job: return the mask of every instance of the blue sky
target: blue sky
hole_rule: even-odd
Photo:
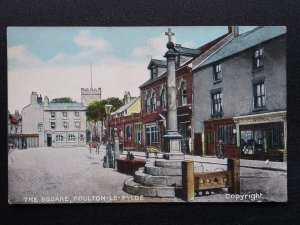
[[[9,27],[7,31],[8,45],[8,105],[10,111],[19,110],[29,104],[30,92],[36,91],[43,96],[47,96],[51,99],[58,97],[68,96],[80,102],[80,88],[90,88],[90,62],[92,63],[93,83],[93,88],[101,87],[103,98],[114,96],[122,98],[124,91],[130,91],[133,96],[139,95],[138,86],[150,78],[147,66],[151,57],[161,59],[166,51],[167,36],[163,35],[169,27]],[[228,32],[227,26],[201,27],[170,27],[175,34],[174,42],[187,47],[196,48]],[[245,32],[255,27],[240,27],[240,32]],[[16,98],[12,96],[21,96]]]

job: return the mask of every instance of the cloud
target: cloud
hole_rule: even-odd
[[[160,59],[164,59],[164,55],[167,50],[166,45],[166,37],[163,32],[160,36],[154,37],[147,39],[146,44],[141,47],[136,47],[138,48],[133,49],[132,54],[133,56],[138,57],[146,57],[150,55],[153,57],[151,58]]]
[[[40,63],[41,61],[40,59],[36,57],[29,53],[29,52],[26,45],[16,45],[7,48],[7,57],[9,61],[13,61],[18,64],[23,65],[34,65]]]
[[[103,51],[109,49],[110,45],[106,40],[99,36],[97,37],[92,37],[92,36],[91,32],[86,30],[81,30],[78,35],[74,37],[73,42],[79,46],[92,49],[95,51]]]
[[[8,71],[8,107],[11,112],[17,109],[21,111],[23,107],[29,104],[30,96],[31,91],[35,91],[43,97],[47,95],[50,99],[67,96],[79,102],[81,101],[80,93],[82,88],[90,88],[91,80],[90,64],[77,64],[65,66],[65,65],[44,64],[44,67],[18,68],[10,68]],[[149,79],[147,67],[148,60],[139,61],[127,59],[123,59],[113,56],[106,56],[101,58],[97,63],[93,63],[93,88],[97,88],[101,87],[102,91],[102,98],[115,97],[122,98],[125,91],[130,91],[132,96],[139,96],[140,93],[139,86]]]

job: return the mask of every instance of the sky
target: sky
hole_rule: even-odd
[[[91,88],[91,73],[92,75],[92,88],[102,88],[102,99],[113,97],[123,98],[124,91],[130,91],[131,96],[140,96],[139,86],[150,78],[150,74],[147,68],[151,58],[162,59],[167,50],[166,45],[168,38],[165,34],[169,27],[159,27],[8,27],[7,32],[8,84],[8,110],[12,113],[16,110],[20,111],[30,103],[30,94],[34,91],[43,97],[47,96],[51,99],[62,97],[70,97],[77,102],[81,101],[81,88]],[[170,29],[175,33],[173,42],[189,48],[197,48],[210,41],[228,32],[228,26],[215,26],[205,27],[201,26],[179,27],[174,26]],[[249,26],[240,27],[240,33],[246,32],[254,28]]]

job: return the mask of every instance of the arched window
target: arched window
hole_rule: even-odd
[[[161,107],[162,109],[166,109],[167,105],[166,96],[166,91],[164,88],[161,93]]]
[[[59,135],[56,135],[56,142],[63,142],[63,136],[61,134],[57,134]]]
[[[156,94],[154,91],[151,98],[151,109],[153,113],[156,109]]]
[[[150,94],[147,95],[146,106],[146,112],[151,112],[151,98]]]
[[[179,93],[178,105],[181,106],[186,105],[187,103],[187,99],[186,86],[186,82],[181,82],[180,86]]]
[[[68,137],[68,142],[75,142],[76,137],[75,136],[74,134],[69,134]]]

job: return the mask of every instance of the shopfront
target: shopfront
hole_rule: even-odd
[[[237,135],[237,146],[239,147],[242,160],[243,159],[268,160],[273,161],[284,161],[286,157],[286,138],[287,134],[286,115],[286,111],[278,111],[280,112],[275,112],[252,115],[242,116],[238,117],[234,117],[234,122],[236,123]]]

